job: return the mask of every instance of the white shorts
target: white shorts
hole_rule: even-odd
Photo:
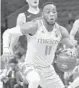
[[[59,77],[56,73],[52,65],[51,66],[45,67],[36,67],[30,66],[25,68],[28,70],[25,71],[26,75],[28,71],[28,75],[30,71],[34,70],[39,74],[40,78],[40,86],[43,88],[64,88],[64,84],[63,83]]]

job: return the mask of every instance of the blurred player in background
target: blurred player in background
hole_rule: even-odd
[[[73,70],[71,74],[73,77],[73,81],[68,88],[79,88],[79,45],[77,44],[79,44],[77,40],[76,39],[76,35],[79,34],[79,19],[77,19],[74,23],[72,29],[70,33],[70,38],[71,36],[72,41],[75,41],[75,43],[77,46],[78,57],[77,60],[77,65],[74,70]]]
[[[28,10],[23,13],[21,13],[18,15],[18,19],[20,19],[19,22],[20,24],[18,25],[24,24],[25,21],[22,21],[25,20],[26,20],[26,22],[33,20],[33,19],[41,16],[41,9],[39,7],[39,0],[26,0],[26,1],[28,4]],[[21,44],[25,51],[27,50],[27,39],[25,34],[24,36],[20,36],[19,40],[18,40]],[[25,19],[23,19],[23,18],[24,18]],[[28,35],[27,34],[27,36],[28,36]]]
[[[24,73],[25,78],[28,82],[29,84],[29,88],[37,88],[39,84],[40,85],[44,88],[64,88],[64,86],[61,80],[57,74],[56,73],[52,65],[52,64],[55,54],[57,47],[60,41],[61,40],[65,40],[66,38],[66,42],[64,43],[67,43],[68,47],[73,48],[74,45],[72,43],[70,39],[69,35],[67,31],[64,27],[61,26],[56,23],[57,15],[56,5],[54,3],[50,2],[49,2],[45,4],[43,8],[42,17],[37,19],[30,22],[27,22],[19,27],[20,26],[15,27],[11,29],[9,29],[9,33],[8,35],[12,34],[16,34],[18,33],[26,35],[26,34],[30,34],[33,36],[30,36],[29,40],[28,38],[27,52],[25,60],[25,69],[23,73]],[[17,31],[14,30],[18,29],[17,30]]]

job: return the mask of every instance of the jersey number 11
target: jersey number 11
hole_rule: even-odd
[[[52,47],[51,45],[46,45],[45,48],[45,55],[50,55]]]

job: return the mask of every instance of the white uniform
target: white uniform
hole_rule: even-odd
[[[12,51],[13,48],[16,44],[18,40],[19,36],[21,36],[21,33],[18,33],[18,27],[13,27],[15,28],[7,29],[3,34],[3,53],[8,52],[13,53],[13,49]],[[13,34],[11,33],[15,33],[15,35]],[[16,30],[16,31],[15,32],[15,30]]]
[[[17,20],[16,20],[16,27],[14,27],[10,29],[8,29],[3,33],[3,54],[4,52],[10,52],[10,53],[13,53],[13,50],[12,49],[16,44],[20,36],[22,35],[20,33],[18,33],[18,27],[17,26],[21,25],[22,24],[26,22],[26,18],[24,13],[20,13],[17,18]],[[13,33],[16,32],[15,36],[14,34],[12,34]],[[11,30],[13,30],[14,29],[14,31],[11,32]],[[15,30],[17,30],[15,31]]]
[[[64,86],[59,77],[56,73],[52,65],[52,63],[54,59],[55,53],[58,45],[62,37],[61,33],[59,28],[61,27],[56,23],[52,32],[48,32],[44,25],[43,24],[42,19],[41,22],[38,24],[42,23],[41,24],[35,35],[30,37],[28,40],[27,52],[25,62],[26,60],[26,70],[24,72],[26,75],[28,71],[33,69],[37,71],[39,74],[41,79],[40,84],[43,88],[63,88]]]

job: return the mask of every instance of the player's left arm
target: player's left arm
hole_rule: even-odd
[[[73,41],[71,40],[68,32],[64,27],[60,26],[61,34],[62,34],[62,38],[60,43],[63,44],[64,44],[69,48],[73,48],[74,46],[75,45],[71,42]]]
[[[70,38],[74,40],[75,38],[76,33],[78,32],[79,26],[79,20],[76,20],[74,23],[70,33]]]

